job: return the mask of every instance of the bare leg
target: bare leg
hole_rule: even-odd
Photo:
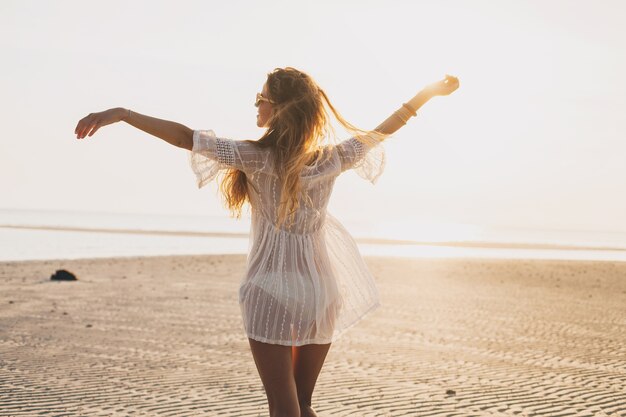
[[[249,338],[249,342],[254,360],[265,390],[268,401],[270,413],[270,417],[300,417],[300,411],[298,401],[296,384],[294,378],[292,362],[292,347],[259,342]]]
[[[312,394],[318,377],[331,344],[310,344],[296,347],[293,347],[293,368],[297,392],[297,396],[300,409],[301,417],[318,417],[311,407]]]

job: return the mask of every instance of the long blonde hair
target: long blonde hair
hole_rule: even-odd
[[[276,173],[281,183],[281,200],[277,222],[277,227],[285,223],[292,224],[295,213],[298,208],[301,188],[300,172],[318,148],[322,145],[324,138],[334,133],[326,107],[330,110],[340,124],[351,133],[367,133],[346,121],[331,104],[326,94],[309,75],[291,67],[276,69],[268,74],[267,81],[269,97],[273,102],[273,111],[269,121],[269,126],[264,135],[257,141],[249,141],[262,148],[272,148],[275,164]],[[236,169],[229,169],[219,187],[225,198],[225,204],[235,217],[240,217],[243,205],[249,201],[247,178],[245,173]]]

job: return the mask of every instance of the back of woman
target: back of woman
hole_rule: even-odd
[[[425,88],[372,131],[358,129],[343,119],[331,104],[325,93],[308,74],[288,67],[273,70],[256,98],[257,126],[266,130],[258,141],[240,141],[217,136],[212,130],[192,130],[180,124],[117,108],[89,115],[80,121],[74,131],[79,139],[92,135],[102,126],[123,120],[133,126],[188,151],[191,167],[201,188],[223,173],[220,187],[228,207],[237,217],[246,203],[251,206],[252,223],[246,271],[242,276],[238,293],[243,322],[243,331],[248,338],[254,360],[267,395],[271,416],[316,417],[311,405],[313,389],[331,344],[380,304],[375,281],[347,230],[326,211],[335,181],[342,172],[352,169],[374,184],[385,168],[383,141],[407,122],[421,106],[434,96],[450,94],[458,88],[458,79],[450,76]],[[335,145],[327,143],[330,134],[329,112],[354,136]]]

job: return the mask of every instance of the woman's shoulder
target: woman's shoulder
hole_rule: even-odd
[[[310,179],[319,178],[330,178],[339,174],[339,165],[336,160],[330,147],[326,146],[322,146],[311,153],[309,160],[302,170],[302,176]]]

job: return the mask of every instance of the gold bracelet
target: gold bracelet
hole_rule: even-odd
[[[413,113],[403,105],[402,107],[397,110],[401,113],[402,113],[407,121],[412,117],[416,115]]]
[[[409,111],[409,112],[411,115],[412,116],[416,116],[417,113],[415,109],[412,108],[409,104],[405,103],[403,103],[402,107]]]
[[[400,113],[400,111],[396,110],[393,114],[397,116],[402,122],[403,124],[407,124],[408,120],[408,118],[404,115]]]
[[[413,113],[405,107],[404,106],[400,109],[405,113],[405,117],[406,115],[407,119],[409,119],[414,116],[417,115]]]

